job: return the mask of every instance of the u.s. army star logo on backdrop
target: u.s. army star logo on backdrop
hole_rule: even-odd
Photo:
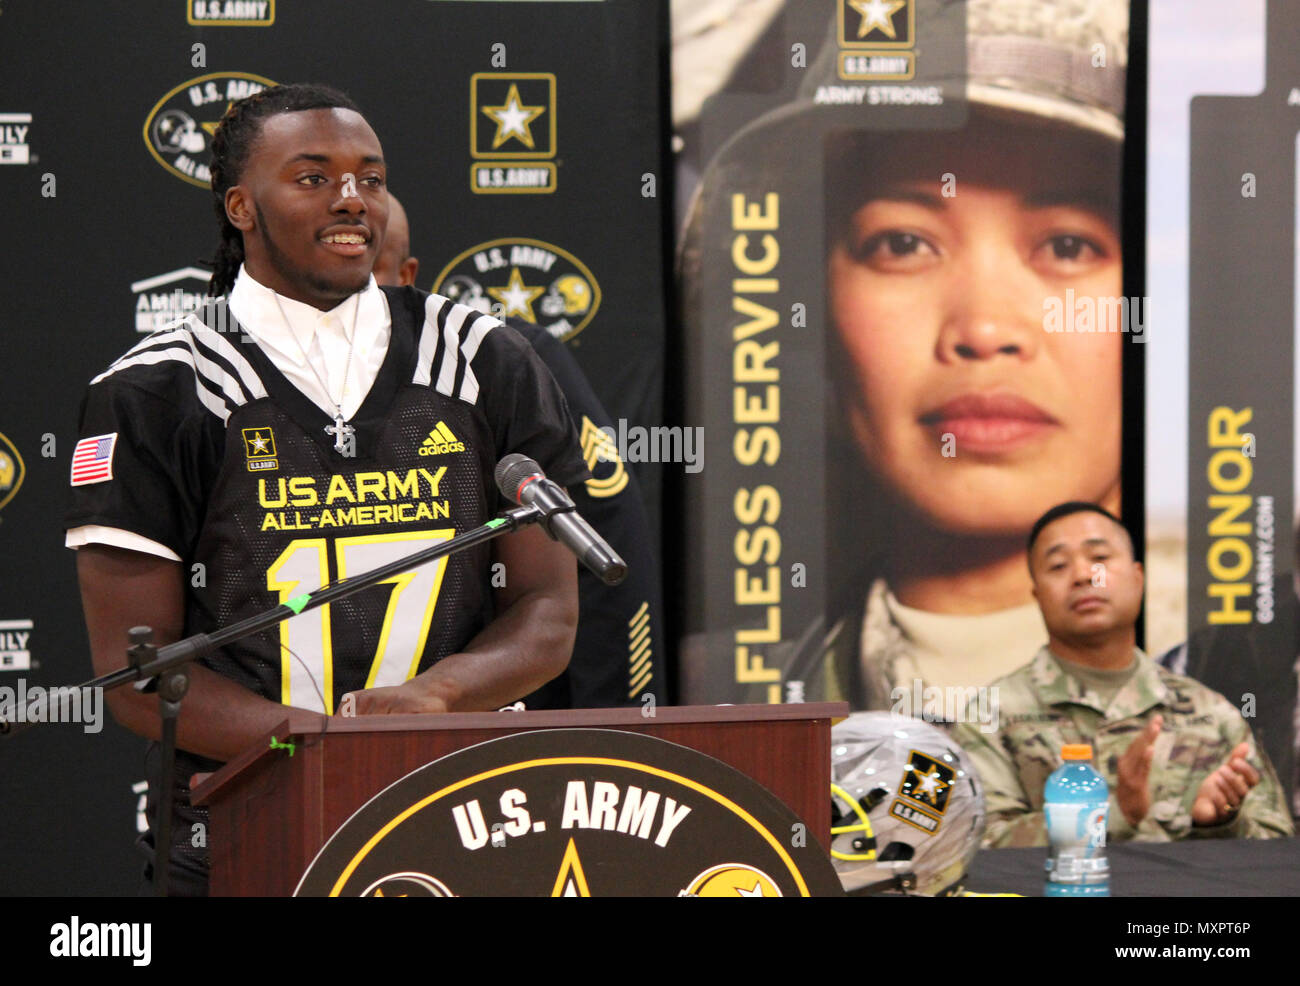
[[[840,79],[860,81],[895,81],[911,79],[915,74],[915,0],[838,0],[838,37],[840,48],[837,67]]]
[[[573,338],[588,325],[598,309],[601,298],[599,285],[589,269],[576,257],[558,246],[534,239],[508,237],[479,244],[456,256],[437,276],[431,290],[454,301],[499,318],[515,318],[543,327],[555,338],[566,341]]]
[[[556,76],[552,73],[494,73],[475,73],[471,78],[470,109],[470,151],[475,161],[471,167],[471,190],[477,194],[541,194],[554,192],[557,184],[556,152],[557,134],[556,111]]]
[[[185,0],[187,23],[198,26],[271,26],[275,20],[275,0]]]
[[[204,189],[210,189],[210,142],[217,125],[230,103],[277,84],[262,76],[239,72],[219,72],[200,76],[177,85],[158,101],[148,115],[143,126],[143,137],[151,155],[168,172],[188,183]]]
[[[300,880],[296,896],[670,896],[842,896],[843,889],[826,853],[814,837],[794,838],[791,833],[807,830],[784,803],[747,776],[700,752],[646,735],[609,729],[553,729],[516,734],[458,751],[414,771],[376,795],[334,833]]]

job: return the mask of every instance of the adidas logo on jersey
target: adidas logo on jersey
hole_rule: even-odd
[[[465,451],[465,445],[457,439],[447,426],[440,420],[426,438],[418,451],[420,455],[426,456]]]

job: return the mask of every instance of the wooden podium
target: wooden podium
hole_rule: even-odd
[[[830,843],[830,730],[832,722],[849,714],[845,703],[657,707],[651,716],[637,708],[552,711],[373,716],[328,719],[323,733],[318,718],[291,712],[283,723],[263,740],[201,782],[192,792],[193,803],[208,805],[210,816],[211,894],[221,896],[287,896],[330,836],[374,795],[407,774],[454,751],[509,735],[541,729],[601,728],[641,733],[694,749],[731,766],[769,790],[807,824],[809,832],[827,849]]]

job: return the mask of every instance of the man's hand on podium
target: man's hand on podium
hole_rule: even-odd
[[[347,693],[340,703],[340,712],[344,715],[408,714],[440,714],[450,711],[447,701],[424,675],[419,675],[400,685],[371,688]]]

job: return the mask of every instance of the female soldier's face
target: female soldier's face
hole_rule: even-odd
[[[851,210],[845,232],[832,244],[828,269],[831,314],[850,365],[849,423],[870,468],[906,503],[941,530],[982,535],[1023,533],[1046,508],[1068,499],[1116,503],[1119,477],[1121,425],[1121,348],[1127,340],[1114,316],[1109,332],[1061,332],[1086,299],[1117,299],[1121,291],[1120,243],[1112,210],[1119,179],[1113,154],[1089,153],[1090,143],[1058,135],[1050,139],[950,140],[912,156],[893,157],[883,172],[868,173],[870,196]],[[1056,322],[1048,320],[1049,298],[1059,298]]]

